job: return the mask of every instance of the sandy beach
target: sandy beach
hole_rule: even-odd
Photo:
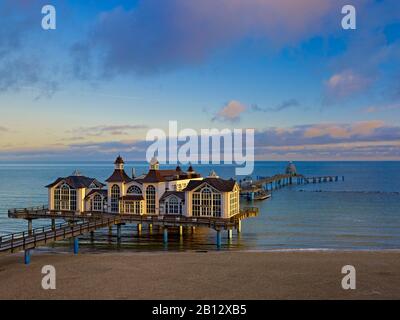
[[[24,265],[22,256],[18,254],[0,257],[0,299],[7,299],[400,299],[400,251],[359,251],[353,252],[335,251],[321,252],[294,251],[292,252],[213,252],[107,253],[95,254],[89,253],[77,255],[67,254],[34,254],[30,266]],[[356,268],[356,290],[343,290],[341,286],[342,275],[341,270],[342,266],[351,264]],[[41,286],[42,277],[41,268],[45,265],[53,265],[56,269],[56,290],[43,290]]]

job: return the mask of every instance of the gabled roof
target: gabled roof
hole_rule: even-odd
[[[231,179],[230,180],[226,180],[219,178],[214,178],[208,177],[202,180],[191,180],[183,191],[191,191],[195,189],[203,184],[207,184],[219,191],[222,192],[229,192],[233,191],[236,181]]]
[[[50,188],[54,186],[63,181],[70,187],[74,189],[84,188],[88,188],[92,185],[94,185],[99,188],[103,187],[105,185],[97,180],[98,179],[88,177],[75,175],[76,176],[71,176],[63,178],[61,177],[57,178],[54,182],[46,186],[46,188]]]
[[[85,199],[91,196],[92,195],[97,193],[101,195],[105,198],[107,198],[107,190],[103,189],[94,189],[90,191],[85,197]]]
[[[123,169],[115,169],[113,173],[106,181],[107,182],[129,182],[133,180],[133,179],[129,177]]]
[[[172,195],[173,195],[181,199],[181,200],[185,200],[185,193],[182,191],[165,191],[163,195],[160,199],[160,201],[162,201],[166,199],[168,197]]]

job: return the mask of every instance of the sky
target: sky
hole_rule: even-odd
[[[255,157],[260,160],[400,160],[400,2],[396,0],[201,0],[80,1],[0,0],[0,160],[111,160],[119,153],[131,160],[142,160],[147,146],[146,133],[153,128],[168,129],[168,121],[177,121],[179,129],[190,128],[198,131],[204,128],[255,128]],[[343,30],[341,9],[346,3],[356,7],[357,26],[356,30]],[[52,4],[56,10],[56,30],[42,30],[42,6]]]

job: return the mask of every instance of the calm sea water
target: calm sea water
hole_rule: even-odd
[[[307,176],[318,175],[345,175],[345,181],[304,185],[295,185],[273,192],[272,198],[268,201],[249,203],[242,201],[243,206],[259,206],[260,216],[243,221],[243,232],[239,237],[235,235],[230,243],[224,233],[223,250],[317,249],[400,249],[400,162],[296,162],[297,171]],[[60,176],[67,176],[77,169],[83,174],[104,181],[112,172],[114,164],[105,162],[31,163],[14,163],[0,162],[0,235],[27,229],[26,222],[7,218],[7,208],[24,207],[47,204],[47,190],[43,187]],[[116,244],[115,238],[110,238],[107,231],[96,231],[94,244],[84,237],[81,241],[81,249],[90,251],[111,250],[215,250],[215,231],[207,229],[197,229],[194,234],[188,231],[181,240],[175,231],[170,233],[168,248],[162,245],[162,232],[155,229],[151,235],[144,227],[141,235],[137,235],[135,225],[125,225],[123,229],[123,239],[120,245]],[[268,176],[284,171],[286,162],[256,162],[254,176]],[[195,168],[205,176],[213,169],[222,177],[228,178],[234,176],[234,166],[198,166]],[[144,163],[127,163],[126,170],[129,174],[134,166],[137,174],[147,171],[148,165]],[[69,243],[57,243],[52,250],[69,250]],[[48,225],[50,221],[36,220],[33,227]]]

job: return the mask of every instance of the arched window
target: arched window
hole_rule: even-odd
[[[146,208],[147,214],[155,214],[156,212],[155,207],[155,190],[154,186],[148,186],[146,190]]]
[[[127,190],[127,194],[140,195],[142,195],[142,191],[141,190],[138,186],[134,185],[132,186],[130,186]]]
[[[93,210],[96,211],[102,211],[103,209],[103,202],[102,197],[98,194],[96,194],[93,199]]]
[[[167,200],[165,205],[166,207],[166,214],[182,214],[182,204],[180,200],[179,202],[179,199],[175,197],[170,197],[168,201]]]
[[[76,190],[71,188],[66,184],[64,184],[54,190],[54,209],[56,210],[75,211],[77,206],[76,195]]]
[[[111,189],[111,212],[118,213],[119,211],[119,203],[120,193],[120,189],[118,185],[113,185]]]
[[[68,185],[63,185],[61,188],[61,197],[60,206],[61,210],[69,210],[69,199],[70,201],[69,193],[70,189],[69,189]]]
[[[221,217],[221,193],[213,191],[210,187],[205,187],[200,190],[193,193],[192,204],[192,212],[193,216],[206,216]]]

